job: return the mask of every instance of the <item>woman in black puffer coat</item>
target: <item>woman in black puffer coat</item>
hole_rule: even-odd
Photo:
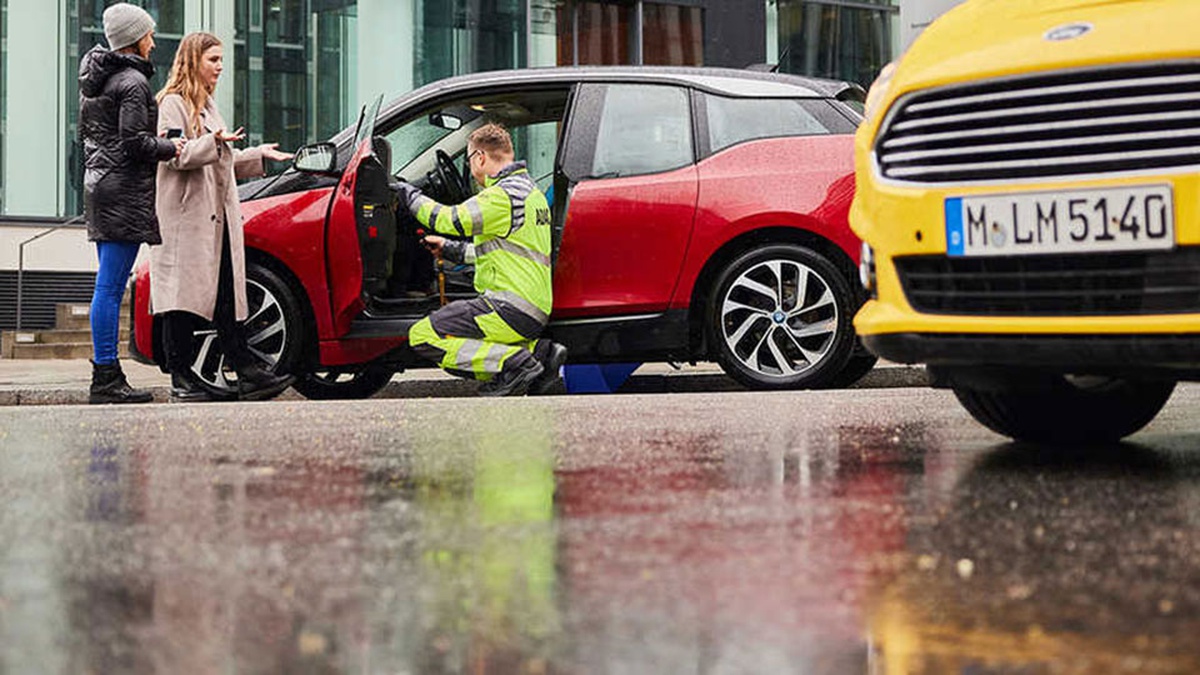
[[[85,207],[89,240],[96,242],[99,264],[90,314],[94,353],[93,374],[89,398],[90,403],[127,403],[151,401],[151,393],[130,388],[117,360],[120,304],[140,244],[161,244],[155,209],[156,163],[175,158],[184,141],[157,137],[157,106],[148,82],[155,69],[147,59],[154,46],[154,21],[147,12],[131,4],[119,3],[104,11],[104,28],[110,49],[98,45],[82,57],[79,74],[80,96],[79,131],[85,154]]]

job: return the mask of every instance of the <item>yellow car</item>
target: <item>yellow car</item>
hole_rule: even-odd
[[[950,387],[973,416],[991,429],[1020,440],[1060,443],[1110,442],[1139,430],[1161,410],[1179,379],[1200,379],[1200,44],[1200,2],[1195,0],[971,0],[934,21],[897,63],[885,68],[867,96],[866,118],[856,137],[857,195],[851,211],[852,228],[864,241],[861,272],[872,298],[856,316],[855,326],[870,351],[893,361],[928,364],[935,386]]]

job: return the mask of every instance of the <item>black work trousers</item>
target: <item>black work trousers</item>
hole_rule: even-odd
[[[216,327],[217,344],[227,363],[238,369],[250,364],[254,359],[247,345],[244,324],[236,320],[236,309],[234,297],[234,285],[228,232],[224,232],[218,280],[218,289],[212,324]],[[190,370],[195,358],[195,333],[206,328],[208,323],[203,317],[187,311],[180,310],[163,313],[162,322],[166,367],[171,373],[183,374]]]

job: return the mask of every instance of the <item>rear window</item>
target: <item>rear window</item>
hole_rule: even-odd
[[[822,99],[733,98],[704,94],[711,152],[716,152],[742,142],[765,138],[853,133],[854,126]]]

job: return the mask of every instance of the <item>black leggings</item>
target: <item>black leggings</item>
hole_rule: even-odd
[[[217,295],[213,318],[219,346],[227,361],[237,370],[255,360],[247,347],[244,324],[236,320],[236,308],[234,296],[234,286],[228,232],[224,232],[219,272]],[[162,325],[166,366],[171,373],[183,373],[189,370],[196,356],[193,349],[194,332],[204,328],[207,322],[203,317],[187,311],[179,310],[163,313]]]

